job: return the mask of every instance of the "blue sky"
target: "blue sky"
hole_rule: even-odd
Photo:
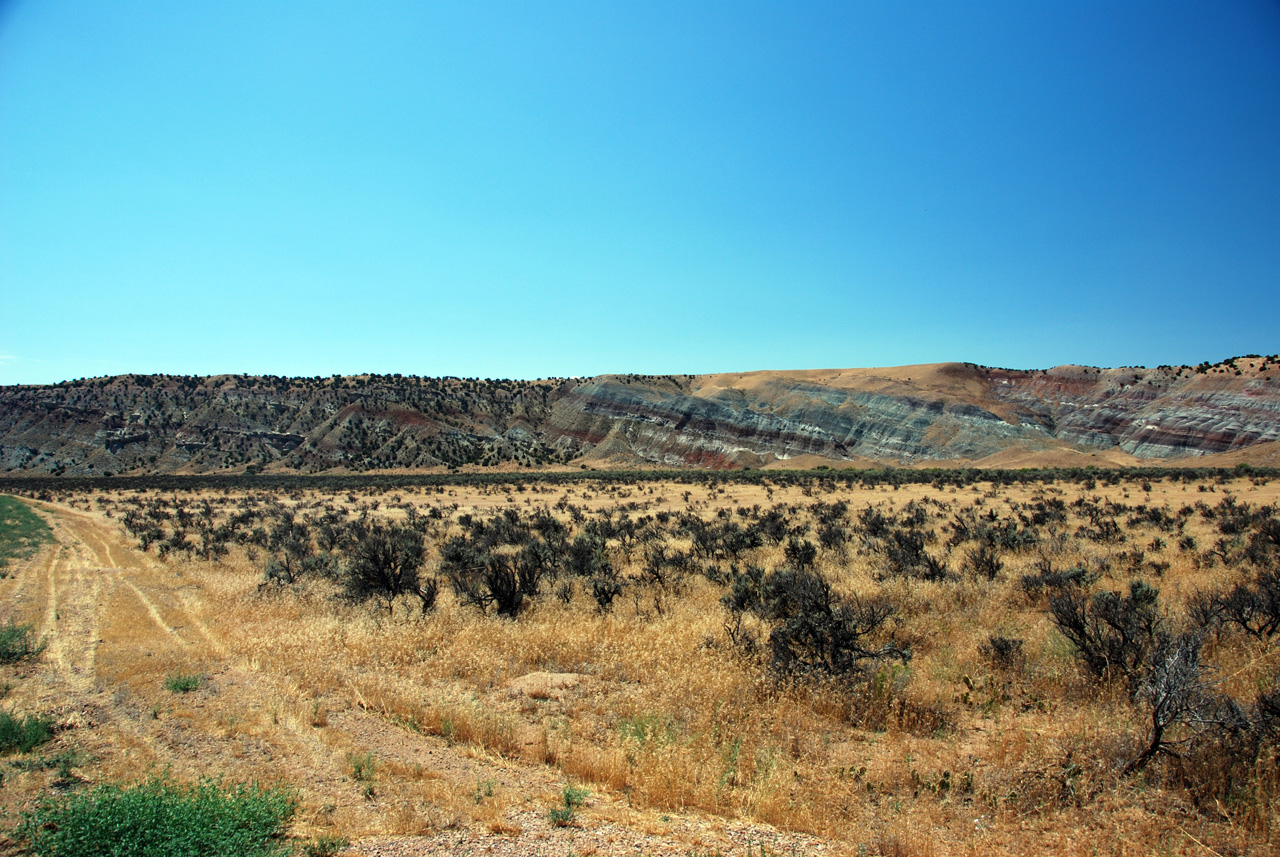
[[[871,366],[958,360],[1025,369],[1061,364],[1156,365],[1280,351],[1280,2],[1136,2],[540,3],[0,2],[0,384],[36,383],[127,372],[325,374],[370,372],[501,377]]]

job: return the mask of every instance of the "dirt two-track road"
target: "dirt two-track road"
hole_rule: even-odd
[[[56,739],[29,755],[36,758],[72,754],[78,787],[164,774],[184,782],[204,777],[286,784],[297,789],[302,801],[292,829],[300,843],[323,836],[347,838],[353,855],[484,854],[600,855],[747,853],[839,853],[839,846],[753,824],[632,807],[626,796],[595,786],[570,826],[552,826],[548,814],[569,781],[550,765],[496,756],[476,746],[406,728],[343,686],[314,687],[305,673],[262,656],[243,619],[254,614],[252,573],[205,562],[166,562],[136,549],[113,522],[100,514],[51,504],[32,504],[52,527],[55,540],[30,559],[15,563],[0,584],[0,620],[30,624],[47,645],[37,660],[6,669],[6,709],[22,714],[47,714],[58,724]],[[40,794],[68,787],[51,768],[7,765],[0,797],[7,827]],[[171,689],[174,676],[200,676],[200,685],[187,693]],[[375,774],[359,781],[353,760],[370,759]],[[17,853],[17,845],[0,834],[0,853]]]

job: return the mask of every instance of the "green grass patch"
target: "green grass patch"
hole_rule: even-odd
[[[0,711],[0,753],[27,752],[53,739],[53,724],[51,719],[41,716],[19,718],[7,712]]]
[[[165,778],[154,778],[131,786],[108,784],[61,797],[47,797],[25,816],[17,834],[33,854],[43,857],[200,857],[218,855],[257,857],[286,854],[290,847],[283,835],[298,806],[297,794],[290,788],[226,783],[208,779],[192,785],[179,785]]]
[[[34,554],[41,545],[52,540],[52,532],[47,523],[17,498],[7,495],[0,495],[0,576],[5,575],[5,570],[11,561],[24,559]]]
[[[0,664],[10,664],[33,658],[42,652],[44,648],[44,644],[36,639],[31,625],[18,624],[11,620],[0,625]]]
[[[165,678],[164,687],[168,690],[175,693],[187,693],[197,689],[204,683],[204,676],[196,673],[174,673]]]

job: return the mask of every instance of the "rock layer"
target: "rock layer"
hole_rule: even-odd
[[[216,471],[256,468],[304,472],[445,466],[585,462],[668,467],[758,467],[813,456],[834,462],[973,463],[1018,453],[1106,454],[1126,460],[1183,459],[1252,448],[1280,440],[1280,359],[1237,358],[1213,366],[1103,369],[1068,365],[1044,371],[1016,371],[965,364],[942,364],[888,369],[750,373],[700,376],[613,376],[528,382],[374,376],[315,378],[124,376],[43,386],[0,387],[0,470],[11,473],[93,474]]]

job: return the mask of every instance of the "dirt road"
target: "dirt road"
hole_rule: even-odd
[[[750,845],[784,853],[827,853],[841,850],[806,837],[781,834],[771,828],[704,816],[654,812],[630,806],[627,796],[595,787],[569,826],[555,827],[547,817],[568,781],[551,766],[497,757],[476,746],[421,734],[365,707],[357,696],[334,688],[317,693],[307,680],[255,655],[249,636],[222,620],[228,598],[215,563],[167,563],[136,550],[112,521],[98,514],[43,503],[36,508],[50,522],[56,541],[0,581],[0,619],[30,623],[48,645],[38,661],[10,670],[6,707],[20,713],[48,713],[60,727],[57,739],[33,755],[51,758],[73,750],[76,776],[86,783],[131,779],[164,771],[181,780],[216,775],[234,780],[287,783],[299,789],[303,804],[294,827],[298,837],[344,836],[353,843],[349,853],[371,855],[482,854],[628,854],[745,853]],[[12,814],[54,783],[52,770],[7,771],[0,793],[0,809]],[[186,693],[172,689],[179,676],[197,676],[199,686]]]

